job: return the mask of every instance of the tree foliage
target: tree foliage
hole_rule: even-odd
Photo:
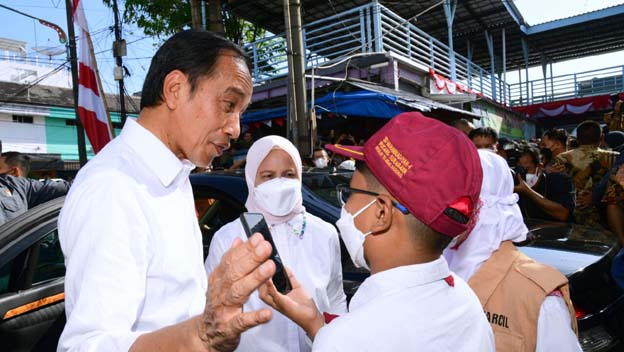
[[[191,0],[180,1],[162,0],[125,0],[119,7],[123,10],[122,15],[125,23],[133,23],[143,30],[146,35],[153,36],[160,38],[166,38],[175,33],[181,30],[191,28],[192,24],[191,5]],[[222,20],[225,37],[239,44],[249,43],[261,38],[266,34],[265,30],[246,21],[237,17],[222,6],[220,0],[209,0],[205,2],[217,1],[221,12],[220,16],[216,16]],[[113,0],[103,0],[106,5],[112,8]],[[210,16],[207,10],[211,7],[206,3],[206,17]]]

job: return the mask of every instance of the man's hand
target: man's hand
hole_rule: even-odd
[[[275,264],[271,261],[267,261],[272,249],[269,243],[263,240],[261,234],[254,234],[245,244],[239,239],[235,240],[231,248],[223,256],[220,263],[211,274],[208,280],[208,289],[205,310],[200,320],[198,332],[203,344],[203,348],[208,351],[230,351],[235,349],[238,345],[241,333],[253,327],[271,320],[271,310],[267,309],[250,312],[243,312],[242,308],[252,292],[265,282],[271,278],[275,271]]]
[[[289,268],[285,268],[287,274],[292,286],[292,290],[286,295],[281,294],[276,288],[271,280],[269,280],[259,288],[260,297],[265,303],[286,316],[303,328],[309,337],[313,340],[317,332],[324,324],[324,320],[323,316],[318,310],[315,303],[305,290],[297,280],[292,272]]]
[[[265,323],[271,319],[271,309],[243,313],[242,308],[251,293],[266,281],[270,279],[275,271],[275,265],[271,260],[267,261],[272,249],[269,243],[263,240],[261,234],[255,234],[244,244],[239,238],[234,241],[231,248],[224,255],[220,263],[210,276],[204,313],[185,321],[139,336],[129,349],[133,352],[198,351],[210,352],[217,351],[233,351],[238,345],[241,333],[254,326]]]

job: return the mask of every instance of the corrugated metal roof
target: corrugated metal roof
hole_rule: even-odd
[[[416,94],[401,90],[397,91],[390,88],[374,84],[369,84],[361,82],[349,81],[344,81],[347,83],[356,87],[375,92],[389,95],[396,96],[398,103],[405,105],[423,112],[429,112],[433,110],[444,110],[458,115],[458,118],[463,117],[475,119],[480,119],[481,116],[472,112],[434,101],[428,98]]]
[[[621,3],[620,3],[609,6],[602,8],[589,11],[587,11],[573,15],[568,16],[555,19],[542,22],[534,23],[530,24],[531,26],[535,26],[543,24],[551,23],[567,19],[569,19],[589,14],[599,11],[608,10],[606,9],[616,8],[624,4],[624,2],[623,2]]]
[[[47,106],[52,106],[73,108],[74,104],[73,97],[73,92],[71,89],[40,85],[35,85],[27,89],[28,85],[9,82],[0,82],[0,104],[7,103],[20,103]],[[109,111],[119,112],[121,108],[117,94],[105,94]],[[140,98],[132,96],[132,102],[126,97],[125,104],[127,113],[139,113]]]

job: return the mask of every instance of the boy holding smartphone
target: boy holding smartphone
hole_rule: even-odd
[[[364,281],[350,303],[349,312],[326,325],[323,317],[291,271],[292,292],[281,295],[270,282],[260,287],[260,296],[268,304],[300,325],[314,341],[313,350],[352,351],[407,351],[415,349],[437,351],[494,351],[493,334],[476,296],[464,281],[451,273],[441,253],[452,241],[456,243],[469,232],[478,212],[478,202],[482,179],[482,171],[476,148],[462,132],[417,113],[404,113],[397,116],[368,140],[364,147],[328,145],[327,149],[358,161],[350,186],[340,186],[337,193],[344,205],[337,225],[354,265],[371,269],[371,276]]]

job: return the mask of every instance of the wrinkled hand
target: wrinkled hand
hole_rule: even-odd
[[[318,331],[324,324],[324,320],[323,316],[318,310],[315,303],[305,290],[297,280],[292,272],[289,268],[285,268],[287,274],[292,286],[292,290],[286,295],[281,294],[276,288],[271,279],[259,288],[259,296],[265,303],[289,318],[303,328],[312,340]]]
[[[240,334],[250,328],[271,320],[271,310],[267,309],[243,313],[242,308],[252,292],[265,282],[270,279],[275,271],[275,263],[267,260],[271,252],[271,245],[258,234],[254,234],[247,242],[243,243],[240,239],[236,239],[230,249],[225,253],[216,269],[212,272],[208,280],[208,291],[206,295],[206,304],[199,328],[199,335],[207,351],[232,351],[237,347],[240,340]]]
[[[624,164],[622,164],[618,169],[618,170],[615,176],[615,180],[623,187],[624,187]]]
[[[592,194],[590,191],[584,190],[585,191],[580,191],[576,196],[576,208],[583,209],[589,207],[592,203]]]

